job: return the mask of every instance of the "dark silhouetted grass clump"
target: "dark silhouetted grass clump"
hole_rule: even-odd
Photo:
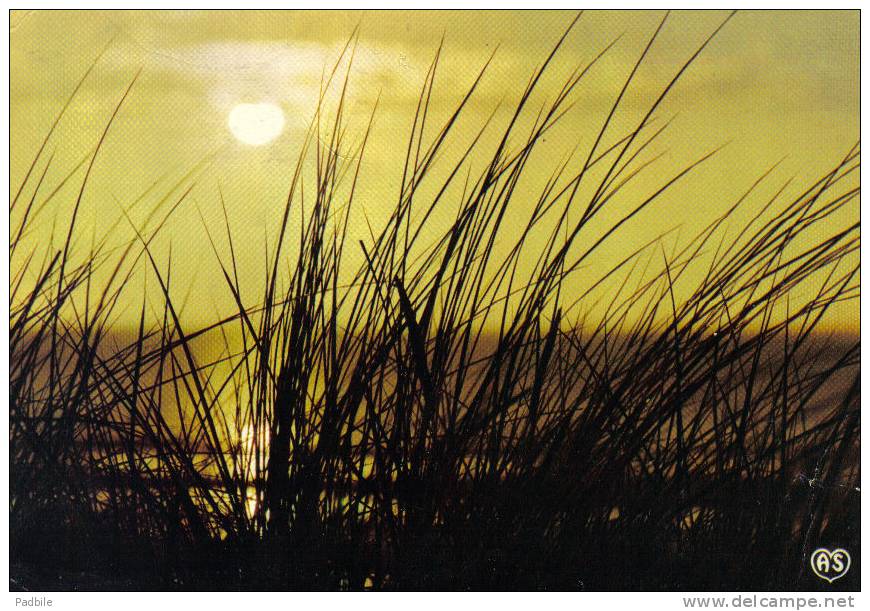
[[[10,394],[10,548],[13,587],[59,588],[310,589],[804,589],[817,587],[806,560],[816,546],[848,547],[857,567],[836,585],[859,587],[859,341],[818,331],[835,303],[858,298],[859,223],[833,230],[830,218],[858,201],[858,146],[800,194],[784,199],[784,187],[759,206],[758,194],[771,170],[689,244],[667,253],[659,237],[604,269],[597,250],[716,151],[672,175],[651,179],[646,198],[625,195],[651,163],[650,148],[665,127],[654,115],[674,84],[707,43],[680,68],[631,131],[614,134],[613,117],[658,34],[656,29],[591,144],[581,144],[571,162],[559,163],[534,199],[521,184],[530,167],[550,164],[539,145],[576,100],[576,92],[609,46],[570,73],[556,98],[535,109],[530,101],[568,31],[533,75],[504,126],[480,125],[480,133],[502,130],[492,147],[477,137],[444,169],[445,148],[490,62],[486,63],[452,114],[438,127],[428,112],[441,56],[440,48],[425,77],[390,218],[361,241],[349,228],[370,129],[354,144],[347,143],[345,88],[336,63],[322,90],[339,89],[338,105],[327,114],[322,99],[292,174],[283,216],[255,304],[243,298],[232,232],[208,234],[237,312],[204,328],[188,329],[172,294],[172,264],[159,265],[153,239],[193,188],[183,180],[156,202],[145,226],[120,250],[97,240],[83,253],[76,224],[101,143],[61,182],[80,181],[62,247],[20,249],[61,188],[46,193],[53,125],[11,205]],[[147,269],[149,297],[161,295],[162,310],[151,313],[143,296],[136,329],[122,333],[113,327],[130,279]],[[445,231],[429,221],[440,206],[458,210]],[[581,272],[593,279],[582,294],[566,281]],[[702,280],[684,272],[697,260],[710,261]],[[218,356],[205,358],[205,341],[225,347]]]

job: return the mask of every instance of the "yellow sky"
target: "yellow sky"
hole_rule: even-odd
[[[46,183],[54,186],[95,144],[123,90],[140,66],[143,73],[117,118],[94,167],[77,232],[83,247],[112,227],[137,196],[154,184],[153,201],[211,153],[213,162],[198,173],[189,203],[181,206],[153,248],[164,255],[172,243],[173,281],[181,299],[191,287],[186,316],[201,322],[232,309],[232,300],[222,283],[199,213],[214,233],[223,232],[218,186],[223,190],[235,239],[245,246],[239,253],[244,285],[253,304],[261,292],[265,240],[274,236],[300,140],[310,121],[323,70],[330,65],[358,23],[362,29],[350,87],[349,133],[359,135],[378,95],[380,102],[356,204],[370,221],[382,220],[396,198],[404,149],[420,86],[442,34],[445,52],[432,102],[432,126],[457,103],[488,55],[498,46],[493,65],[457,131],[457,144],[474,132],[499,103],[498,123],[573,16],[563,12],[153,12],[13,12],[11,17],[11,189],[14,194],[55,114],[100,50],[109,45],[48,147],[55,155]],[[667,244],[684,243],[727,207],[770,165],[785,157],[757,205],[791,177],[797,178],[790,194],[838,161],[859,138],[859,12],[749,11],[737,15],[690,68],[657,114],[675,120],[653,151],[664,155],[637,188],[615,205],[613,215],[631,208],[639,196],[699,156],[727,142],[729,146],[655,207],[625,226],[596,256],[601,269],[656,235],[680,227]],[[575,106],[543,148],[525,187],[530,195],[575,146],[585,153],[621,85],[663,14],[656,12],[595,12],[584,14],[539,90],[537,103],[553,98],[566,75],[619,36],[619,41],[578,90]],[[627,128],[726,14],[710,11],[672,13],[615,119],[613,135]],[[277,104],[286,116],[283,133],[268,145],[253,147],[237,141],[227,127],[227,116],[238,103],[265,103]],[[35,244],[48,244],[55,219],[69,214],[77,191],[73,185],[61,192],[29,238]],[[856,302],[837,310],[840,329],[857,329]],[[841,227],[858,219],[857,201],[831,222]],[[433,218],[433,230],[445,228],[456,208],[447,206]],[[132,235],[122,222],[110,240],[121,244]],[[573,281],[577,290],[594,278],[582,273]],[[688,291],[694,278],[680,280]]]

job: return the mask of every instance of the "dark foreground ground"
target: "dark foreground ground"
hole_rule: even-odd
[[[264,541],[220,542],[198,549],[166,543],[123,541],[107,536],[105,531],[92,531],[87,542],[68,532],[43,532],[30,549],[19,551],[10,563],[10,591],[260,590],[265,591],[383,589],[387,590],[750,591],[856,591],[860,589],[860,491],[835,491],[829,497],[835,519],[825,519],[816,541],[800,542],[784,524],[770,521],[768,531],[758,531],[758,515],[752,512],[777,488],[773,487],[724,491],[721,497],[732,501],[716,515],[705,509],[679,526],[654,522],[654,510],[631,515],[628,507],[604,523],[590,523],[585,533],[566,527],[561,537],[552,540],[528,530],[498,536],[488,515],[482,515],[479,524],[449,525],[416,534],[402,533],[403,546],[394,551],[393,573],[381,576],[377,586],[358,572],[358,567],[375,565],[376,542],[341,542],[322,535],[287,543]],[[813,574],[804,555],[819,547],[848,549],[852,565],[843,577],[829,584]],[[781,499],[781,515],[805,509],[814,500],[812,487],[799,478],[790,484]],[[504,521],[519,524],[518,514],[507,515],[508,502],[504,501]]]

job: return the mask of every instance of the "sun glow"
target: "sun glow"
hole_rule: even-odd
[[[228,115],[228,127],[236,139],[243,143],[254,146],[264,145],[272,141],[280,135],[283,130],[285,122],[284,115],[280,107],[270,103],[260,103],[256,104],[244,103],[235,106]]]

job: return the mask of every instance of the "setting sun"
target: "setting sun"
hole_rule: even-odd
[[[283,130],[285,121],[283,112],[278,106],[268,103],[251,104],[243,103],[235,106],[228,115],[228,127],[237,140],[249,145],[260,146],[269,143],[279,136]]]

